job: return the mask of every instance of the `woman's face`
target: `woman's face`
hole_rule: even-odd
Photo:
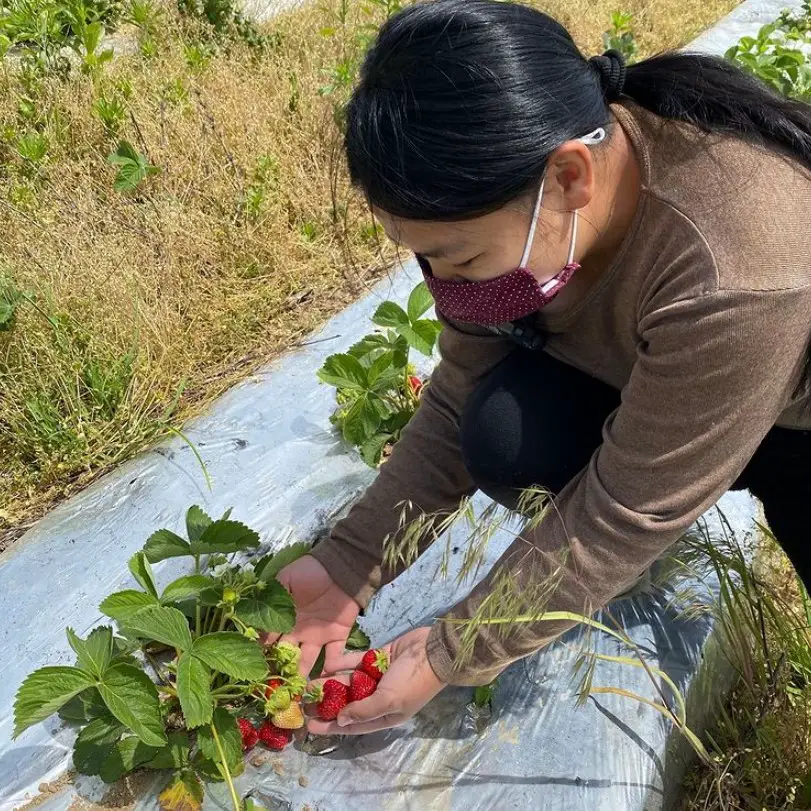
[[[519,266],[528,237],[536,196],[530,194],[492,213],[474,219],[457,222],[439,222],[408,220],[394,217],[379,209],[373,211],[391,240],[418,255],[428,263],[434,277],[450,281],[486,281],[513,270]],[[587,147],[578,142],[569,142],[558,149],[549,160],[542,203],[532,250],[527,265],[539,282],[544,282],[558,273],[567,262],[574,209],[584,212],[592,199],[594,191],[593,159]],[[580,234],[576,259],[589,241],[588,234]]]

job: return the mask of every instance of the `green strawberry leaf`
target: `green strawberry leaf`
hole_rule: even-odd
[[[235,718],[225,708],[219,707],[214,712],[211,724],[200,728],[197,734],[197,743],[203,756],[213,761],[220,761],[219,752],[212,732],[211,725],[215,727],[225,755],[226,762],[230,770],[242,762],[243,754],[240,732]]]
[[[86,723],[99,718],[111,718],[110,714],[97,689],[93,687],[83,691],[66,703],[58,712],[60,719],[67,722],[75,722]]]
[[[358,359],[350,354],[343,353],[329,356],[317,373],[319,380],[334,387],[351,391],[364,391],[367,387],[367,371]]]
[[[377,357],[368,369],[368,383],[369,387],[379,390],[381,384],[391,380],[397,376],[399,371],[393,364],[395,354],[393,350],[388,350]]]
[[[186,723],[189,728],[196,728],[211,721],[213,709],[213,699],[210,691],[211,673],[208,666],[190,652],[182,653],[178,661],[177,674],[177,688],[178,696]]]
[[[79,773],[87,775],[98,775],[105,760],[109,755],[112,747],[124,733],[125,729],[118,721],[109,716],[105,718],[100,718],[91,722],[80,731],[75,742],[73,752],[73,763]]]
[[[172,603],[195,597],[207,589],[215,587],[218,583],[213,578],[203,575],[188,575],[179,578],[167,585],[161,596],[161,603]]]
[[[99,610],[105,615],[120,623],[124,622],[131,616],[146,607],[157,605],[159,601],[150,594],[135,590],[126,590],[109,595],[100,605]]]
[[[429,310],[433,303],[433,298],[424,281],[420,282],[412,291],[409,297],[407,306],[408,316],[411,322],[417,321],[423,314]]]
[[[17,692],[14,707],[14,730],[12,738],[16,739],[24,730],[44,720],[57,711],[71,699],[95,684],[95,678],[89,673],[75,667],[55,666],[38,669],[27,677]]]
[[[153,564],[169,558],[193,555],[190,544],[178,535],[166,529],[155,531],[146,542],[143,550],[148,561]]]
[[[292,596],[278,581],[273,580],[267,583],[266,588],[239,601],[235,608],[235,616],[247,625],[261,631],[281,634],[288,633],[293,630],[296,615],[295,606]]]
[[[256,641],[252,641],[235,632],[218,632],[199,637],[194,643],[192,653],[214,670],[228,675],[237,680],[252,681],[260,681],[264,679],[268,671],[266,660],[261,646]]]
[[[135,579],[144,590],[153,596],[157,596],[157,592],[151,567],[146,555],[143,551],[138,551],[130,560],[128,564],[130,571]]]
[[[192,637],[187,618],[178,609],[164,606],[152,606],[142,609],[129,617],[123,625],[126,632],[145,639],[156,641],[183,651],[190,649],[192,645]]]
[[[384,433],[378,433],[374,435],[360,446],[359,451],[362,460],[370,467],[376,468],[382,457],[383,450],[388,441],[393,438],[391,433],[386,432]]]
[[[345,440],[353,445],[362,445],[365,441],[376,433],[380,425],[381,417],[378,409],[375,404],[378,396],[371,394],[365,394],[356,400],[343,417],[342,432]]]
[[[121,664],[109,668],[98,688],[103,700],[112,714],[123,724],[131,730],[148,746],[161,747],[167,743],[160,712],[160,706],[156,687],[143,671],[131,665]]]
[[[77,655],[78,665],[81,669],[98,677],[102,677],[112,658],[113,653],[112,634],[112,629],[106,625],[96,629],[88,636],[87,640],[81,640],[70,627],[66,630],[69,643]]]
[[[112,750],[108,750],[108,754],[99,768],[99,775],[105,783],[113,783],[117,781],[123,776],[155,757],[160,748],[144,744],[138,737],[129,737],[117,741]]]
[[[187,534],[190,541],[193,542],[199,541],[203,533],[212,524],[212,520],[198,505],[194,505],[187,510],[186,519]]]
[[[371,320],[379,326],[400,329],[409,325],[410,321],[408,314],[397,303],[390,301],[384,301],[378,307]]]
[[[370,639],[362,630],[356,622],[346,642],[346,648],[352,650],[367,650],[370,646]]]
[[[431,356],[436,340],[441,329],[441,325],[437,322],[425,319],[417,321],[413,325],[397,328],[403,338],[405,338],[409,345],[424,355]]]
[[[309,553],[312,547],[310,543],[301,541],[291,544],[264,558],[256,564],[254,569],[255,573],[259,579],[268,582],[276,578],[280,571],[291,563]]]
[[[169,732],[169,744],[158,751],[153,759],[142,765],[146,768],[153,769],[179,769],[185,767],[189,760],[190,744],[188,732]]]
[[[210,524],[202,533],[199,540],[191,542],[191,549],[194,554],[214,554],[218,553],[227,554],[258,547],[260,542],[258,534],[240,522],[231,520],[218,520]]]

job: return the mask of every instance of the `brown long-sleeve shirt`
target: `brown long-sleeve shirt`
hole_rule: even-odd
[[[634,106],[613,106],[613,112],[631,140],[642,171],[642,193],[635,220],[615,260],[581,301],[565,311],[537,319],[550,338],[544,351],[623,391],[621,405],[604,424],[603,443],[586,467],[558,496],[553,509],[535,529],[523,531],[490,573],[448,616],[461,620],[472,618],[505,571],[520,594],[551,578],[556,584],[545,608],[590,614],[627,588],[729,488],[773,425],[811,428],[811,392],[803,374],[811,342],[811,172],[788,159],[741,140],[703,135],[688,127],[665,122]],[[399,571],[381,566],[384,538],[397,531],[402,502],[409,501],[421,512],[451,511],[475,487],[461,460],[458,426],[460,411],[477,382],[514,348],[507,340],[469,325],[447,323],[439,342],[441,358],[417,413],[366,494],[313,552],[339,585],[363,604]],[[506,636],[495,625],[480,626],[471,658],[460,656],[461,626],[441,621],[433,627],[427,648],[431,665],[443,682],[464,685],[487,683],[509,663],[539,649],[568,628],[572,623],[532,622],[514,626]]]

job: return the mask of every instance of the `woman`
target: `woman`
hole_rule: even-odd
[[[763,501],[770,526],[805,582],[811,584],[811,531],[805,518],[811,491],[811,107],[779,98],[719,58],[672,53],[625,67],[616,52],[586,60],[560,25],[529,7],[489,0],[439,0],[406,8],[387,22],[367,57],[347,111],[346,148],[350,172],[390,237],[416,253],[445,328],[440,340],[441,359],[417,413],[373,485],[328,539],[282,573],[300,612],[292,638],[302,645],[305,672],[326,643],[326,672],[354,664],[342,647],[360,607],[398,572],[381,566],[384,539],[397,531],[402,501],[413,504],[412,514],[449,512],[477,488],[511,507],[522,487],[543,486],[556,495],[554,511],[514,542],[492,573],[448,615],[459,620],[472,619],[500,576],[530,596],[549,584],[548,610],[594,611],[625,591],[728,489],[748,487]],[[487,684],[510,663],[547,645],[568,626],[546,622],[523,624],[504,637],[482,625],[471,657],[461,657],[459,624],[441,622],[407,633],[391,646],[392,664],[374,696],[345,708],[337,722],[310,721],[314,733],[362,733],[402,723],[447,685]]]

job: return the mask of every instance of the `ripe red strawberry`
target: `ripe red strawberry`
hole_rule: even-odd
[[[258,733],[259,740],[268,748],[276,751],[280,751],[284,749],[292,739],[292,731],[278,728],[269,721],[265,721],[259,728]]]
[[[243,751],[247,751],[254,747],[259,740],[259,734],[251,722],[246,718],[238,718],[237,721],[241,734]]]
[[[417,396],[421,393],[420,392],[423,387],[423,383],[421,379],[417,376],[411,375],[408,379],[409,385],[414,395]]]
[[[352,673],[350,681],[349,702],[361,701],[372,695],[377,690],[377,681],[365,671],[358,669]]]
[[[269,699],[277,688],[281,687],[283,683],[280,679],[272,678],[266,682],[265,698]]]
[[[387,651],[380,649],[373,649],[366,652],[358,668],[370,676],[377,681],[381,679],[383,675],[388,669],[390,662],[389,655]]]
[[[329,679],[322,685],[323,696],[317,707],[318,716],[324,720],[334,720],[342,709],[346,706],[349,700],[349,688],[344,684],[334,679]]]

